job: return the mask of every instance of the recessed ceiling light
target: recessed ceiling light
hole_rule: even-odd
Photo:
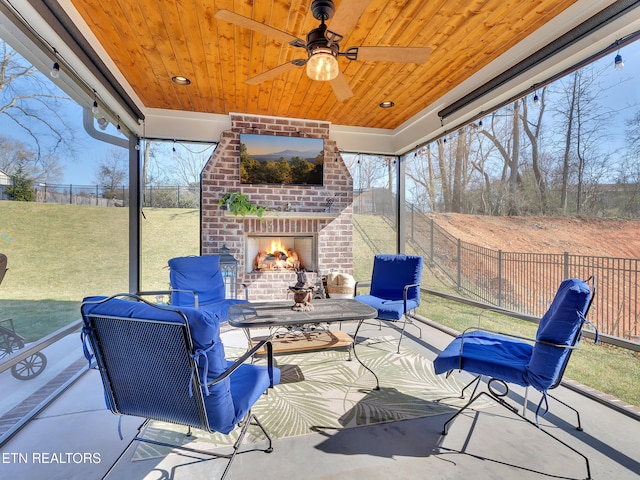
[[[379,106],[382,108],[390,108],[396,105],[395,104],[393,101],[384,101],[379,104]]]
[[[188,85],[192,82],[187,78],[182,76],[173,76],[171,80],[176,84],[181,85]]]

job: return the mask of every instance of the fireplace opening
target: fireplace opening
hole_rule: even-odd
[[[315,271],[315,239],[313,235],[307,236],[274,236],[252,235],[247,237],[246,247],[247,273],[255,272],[290,271],[300,269],[308,271]]]

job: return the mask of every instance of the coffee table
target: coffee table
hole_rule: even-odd
[[[358,362],[376,378],[376,390],[379,390],[379,380],[373,370],[363,363],[357,355],[353,338],[341,330],[331,330],[322,328],[322,324],[329,324],[345,322],[359,322],[359,327],[365,320],[377,318],[377,310],[363,303],[353,299],[329,299],[314,299],[311,304],[314,309],[306,311],[296,311],[292,309],[293,301],[264,302],[252,302],[233,305],[229,308],[229,324],[235,327],[245,329],[250,341],[257,341],[250,336],[250,329],[267,328],[272,332],[269,336],[275,353],[292,352],[300,352],[324,348],[348,347]]]

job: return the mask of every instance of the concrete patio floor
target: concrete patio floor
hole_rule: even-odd
[[[237,456],[228,475],[228,480],[254,478],[269,479],[415,479],[511,479],[586,478],[586,466],[582,457],[500,406],[477,411],[470,410],[454,421],[447,436],[441,436],[442,426],[450,414],[341,430],[324,430],[317,433],[274,440],[274,452],[269,454],[258,451],[242,453]],[[123,441],[118,438],[118,419],[105,409],[99,373],[91,369],[2,447],[0,461],[0,478],[25,479],[101,479],[135,435],[143,419],[122,417]],[[592,479],[619,480],[640,478],[640,422],[564,387],[559,387],[553,395],[580,410],[584,431],[575,430],[575,413],[550,399],[551,412],[540,421],[542,425],[569,445],[590,458]],[[163,458],[131,462],[133,447],[128,449],[110,474],[108,479],[181,479],[219,478],[226,461],[189,454],[171,454]],[[432,359],[452,338],[446,334],[428,326],[422,326],[422,339],[412,337],[414,330],[409,326],[409,333],[402,344]],[[246,341],[240,331],[230,331],[222,335],[225,345],[241,344]],[[361,330],[362,336],[375,336],[379,330],[374,325]],[[529,393],[531,410],[537,402],[537,392]],[[523,390],[513,392],[515,400],[522,400]],[[343,328],[351,332],[355,326],[346,324]],[[527,415],[531,420],[535,413],[528,411]]]

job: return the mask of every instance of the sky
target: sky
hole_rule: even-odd
[[[71,131],[72,129],[77,140],[73,144],[74,152],[63,151],[57,154],[64,169],[60,183],[64,184],[87,185],[94,185],[98,164],[109,155],[110,150],[117,147],[97,140],[89,136],[84,129],[82,122],[82,108],[73,101],[66,101],[61,103],[60,115]],[[32,137],[5,115],[0,115],[0,135],[21,141],[34,149]],[[117,135],[116,129],[111,126],[104,132]],[[48,148],[52,147],[53,143],[49,142]],[[65,94],[58,90],[60,96]]]
[[[320,152],[322,149],[323,140],[315,138],[307,138],[302,145],[298,137],[292,137],[269,135],[244,134],[242,139],[251,155],[260,155],[274,153],[286,150],[314,149]]]
[[[70,128],[75,132],[76,138],[75,150],[74,154],[64,154],[60,158],[64,171],[60,182],[64,184],[89,185],[95,185],[98,164],[110,154],[110,150],[117,147],[94,139],[85,132],[82,123],[82,109],[74,102],[63,102],[61,114]],[[603,65],[610,64],[611,68],[605,69],[604,83],[614,86],[604,101],[613,109],[620,111],[616,116],[616,122],[611,133],[614,142],[621,143],[624,139],[624,120],[629,119],[638,108],[640,101],[639,81],[640,73],[640,41],[621,48],[620,52],[626,65],[622,71],[614,71],[613,64],[615,53],[600,60]],[[0,135],[20,140],[28,144],[32,143],[30,137],[11,120],[5,115],[0,114]],[[106,132],[117,135],[115,128],[111,125]],[[269,146],[265,144],[263,148],[268,151]],[[270,136],[261,138],[269,140]],[[46,74],[38,73],[46,78]]]

